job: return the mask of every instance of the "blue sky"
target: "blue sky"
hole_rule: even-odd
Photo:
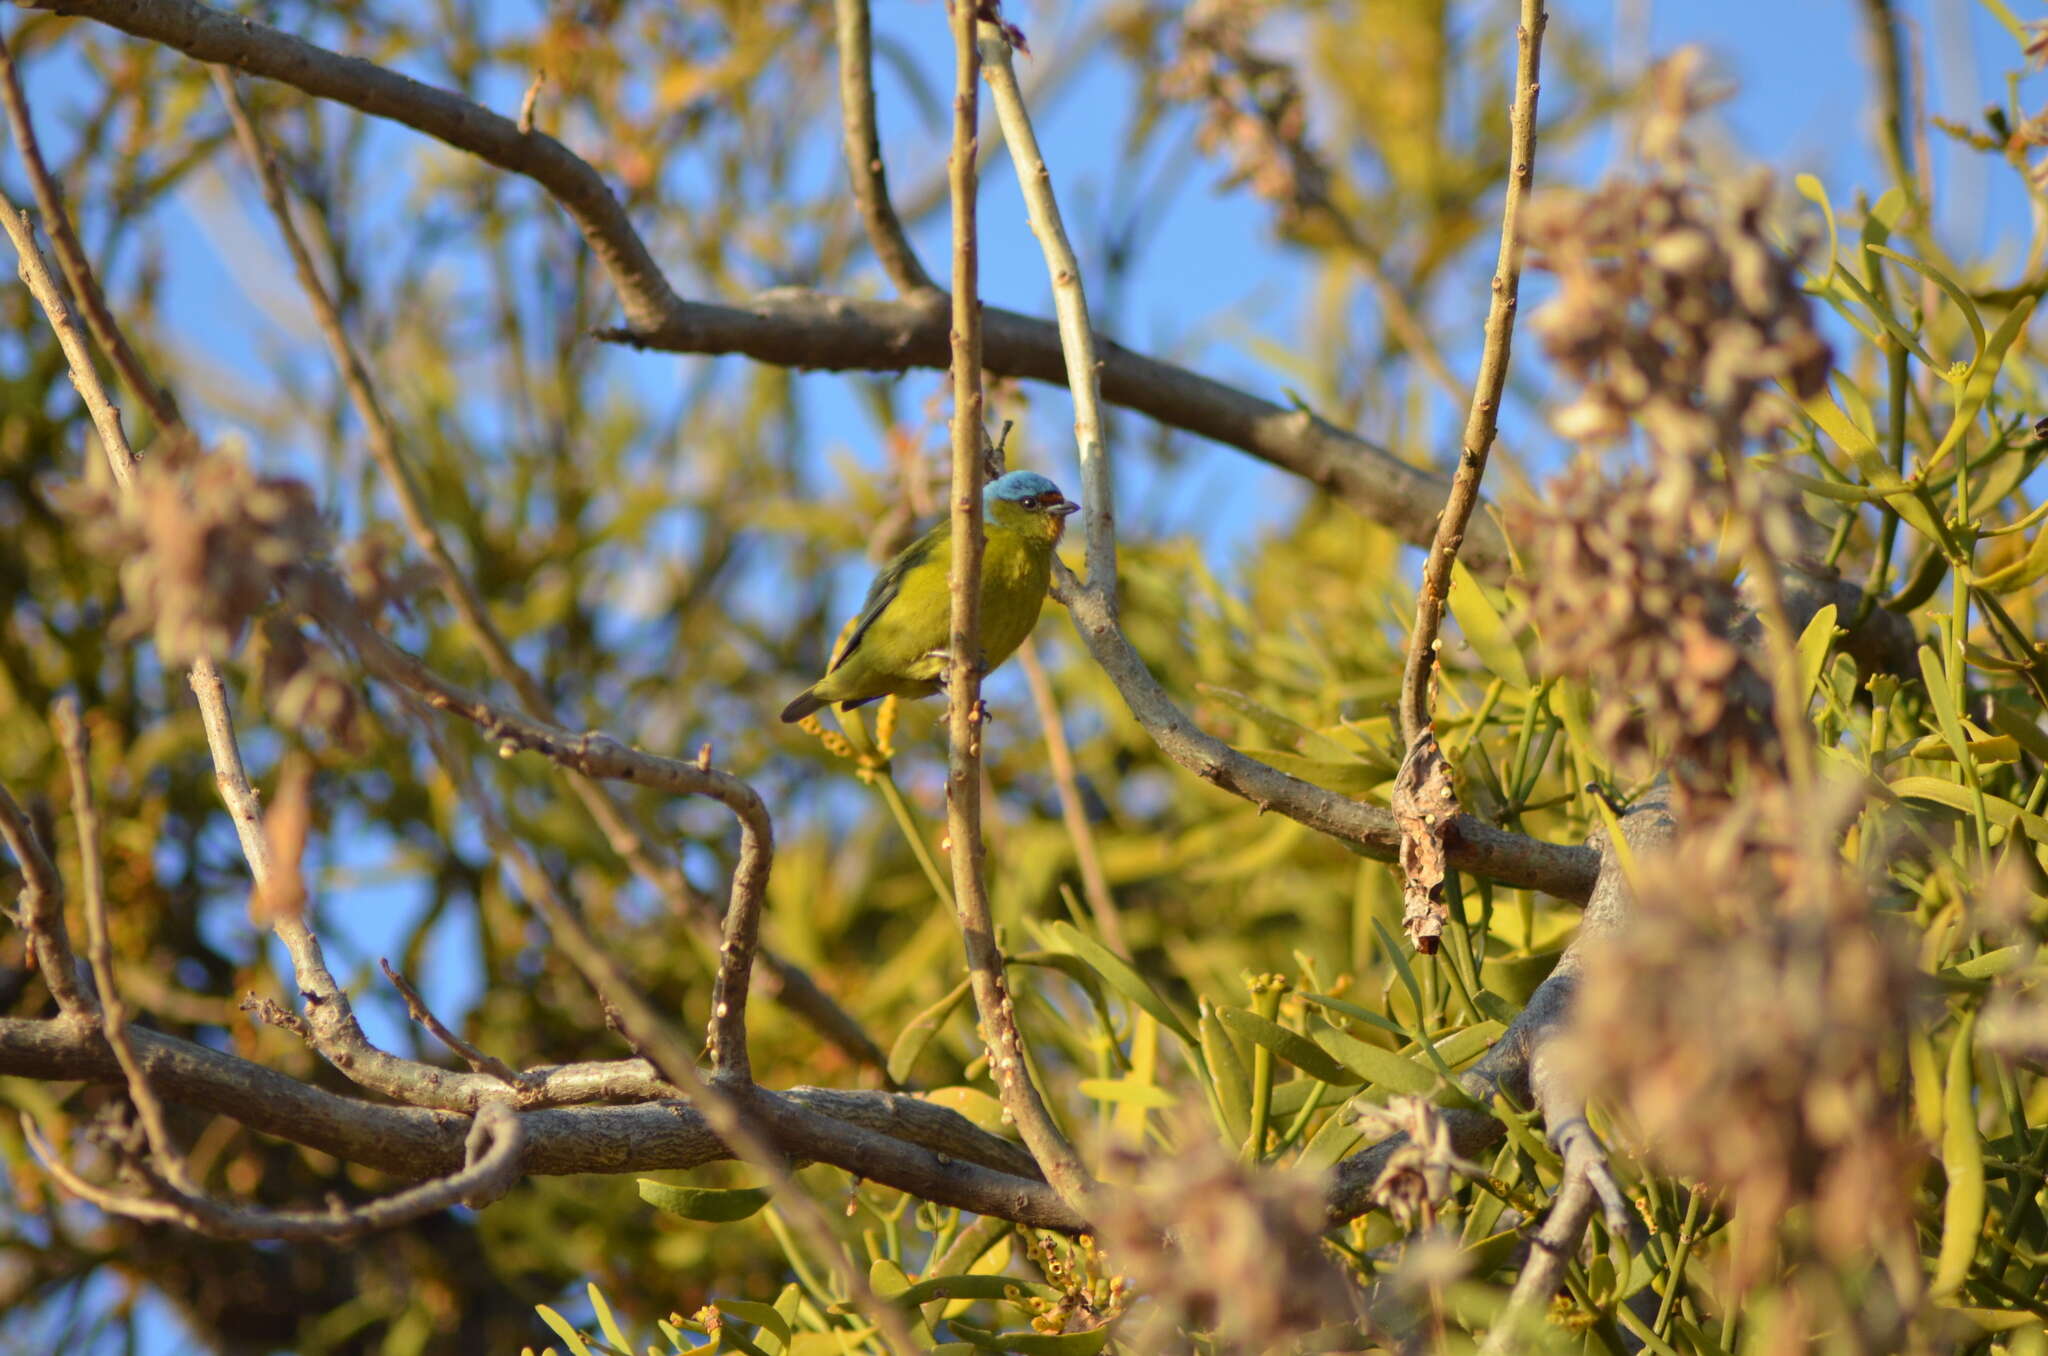
[[[1722,116],[1733,137],[1758,162],[1819,175],[1838,205],[1885,183],[1865,116],[1870,78],[1856,0],[1556,0],[1557,21],[1605,35],[1623,66],[1690,41],[1706,45],[1734,86]],[[1286,347],[1299,331],[1309,277],[1300,257],[1275,243],[1265,207],[1245,196],[1212,193],[1220,172],[1202,172],[1185,188],[1128,281],[1115,330],[1139,350],[1176,354],[1196,368],[1277,401],[1291,381],[1257,356],[1261,341]],[[203,182],[189,190],[164,229],[172,233],[168,301],[172,323],[207,342],[212,360],[262,381],[278,344],[307,345],[308,370],[321,370],[270,232]],[[1299,504],[1299,486],[1236,452],[1202,444],[1169,484],[1131,473],[1120,512],[1126,533],[1194,532],[1224,562]],[[2008,34],[1977,0],[1900,0],[1927,65],[1929,111],[1973,123],[1985,102],[2003,99],[2003,73],[2018,64]],[[1128,74],[1117,62],[1093,62],[1038,129],[1067,214],[1082,226],[1121,170],[1100,110],[1129,106]],[[2014,266],[2029,225],[2025,202],[2009,172],[1933,134],[1941,233],[1959,251],[2002,250]],[[982,198],[983,295],[991,303],[1048,314],[1046,274],[1006,163],[989,173]],[[346,973],[389,951],[421,907],[422,893],[403,882],[349,883],[337,878],[322,899]],[[937,88],[949,86],[941,6],[933,0],[875,0],[875,27],[911,51]],[[881,80],[883,133],[898,187],[920,180],[934,150],[897,81]],[[799,379],[815,427],[846,430],[843,444],[858,457],[876,458],[841,378],[813,374]],[[458,1013],[474,994],[474,979],[452,962],[420,977],[443,1014]],[[1613,148],[1595,143],[1564,161],[1539,160],[1538,179],[1592,181],[1607,166]],[[674,384],[678,359],[618,352],[605,359],[622,382]],[[1073,21],[1025,6],[1020,13],[1041,60],[1050,60]],[[39,109],[62,106],[66,62],[38,61],[32,93]],[[1041,387],[1034,396],[1036,427],[1047,440],[1067,426],[1059,401]],[[373,1002],[363,1010],[372,1038],[402,1044],[398,1012]],[[936,216],[920,227],[917,244],[935,273],[943,266],[945,222]],[[421,141],[410,132],[392,128],[378,134],[397,152],[394,166],[417,168]],[[453,959],[467,952],[469,917],[453,910],[439,954]],[[1073,486],[1071,450],[1046,441],[1047,471]],[[533,24],[541,5],[504,2],[493,14],[509,25]],[[850,602],[864,585],[867,564],[849,560],[843,582]],[[1468,14],[1510,20],[1513,0],[1492,0]],[[818,173],[836,173],[836,142],[821,145]],[[1449,348],[1454,368],[1469,371],[1471,343]],[[0,158],[0,180],[20,191],[12,158]],[[242,927],[239,909],[224,912],[222,927]],[[1523,429],[1518,444],[1541,444],[1537,429]]]

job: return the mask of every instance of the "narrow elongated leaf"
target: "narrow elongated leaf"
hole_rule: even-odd
[[[1965,1017],[1950,1050],[1945,1086],[1942,1161],[1947,1183],[1943,1207],[1943,1228],[1930,1288],[1933,1297],[1944,1298],[1960,1291],[1975,1256],[1986,1209],[1983,1149],[1976,1122],[1975,1081],[1972,1060],[1975,1012]]]
[[[719,1189],[674,1186],[645,1178],[637,1180],[639,1195],[647,1203],[670,1214],[693,1221],[711,1223],[729,1223],[749,1218],[767,1204],[770,1192],[757,1188]]]
[[[1198,1048],[1199,1042],[1186,1022],[1130,963],[1067,922],[1059,921],[1049,925],[1047,932],[1094,970],[1111,988],[1172,1031],[1190,1048]]]
[[[783,1315],[770,1305],[752,1301],[719,1299],[714,1301],[715,1307],[723,1314],[732,1316],[761,1329],[763,1334],[772,1335],[776,1340],[778,1350],[787,1348],[791,1335],[791,1330]]]
[[[1503,615],[1494,605],[1484,588],[1462,563],[1454,563],[1448,598],[1449,607],[1462,633],[1489,673],[1515,688],[1526,689],[1532,685],[1526,662]]]
[[[1309,1038],[1247,1010],[1229,1006],[1219,1006],[1217,1016],[1230,1030],[1246,1037],[1312,1077],[1327,1083],[1342,1085],[1358,1081],[1343,1066]]]
[[[1370,1086],[1398,1093],[1425,1095],[1433,1092],[1439,1082],[1435,1071],[1388,1050],[1368,1043],[1337,1029],[1324,1027],[1316,1031],[1314,1038],[1318,1046]]]
[[[1241,1145],[1249,1133],[1250,1117],[1250,1079],[1231,1039],[1215,1016],[1205,1012],[1198,1021],[1202,1056],[1209,1070],[1211,1084],[1216,1096],[1221,1127],[1228,1142]]]
[[[1108,1341],[1111,1331],[1106,1327],[1075,1333],[1048,1335],[1029,1332],[994,1332],[972,1327],[951,1319],[949,1325],[954,1332],[974,1347],[982,1350],[1017,1353],[1021,1356],[1095,1356]]]

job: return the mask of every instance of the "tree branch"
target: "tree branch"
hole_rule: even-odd
[[[161,1097],[230,1117],[253,1130],[409,1179],[458,1170],[469,1118],[449,1111],[375,1103],[330,1093],[239,1057],[140,1027],[131,1033],[142,1067]],[[982,1131],[952,1111],[904,1094],[797,1088],[763,1093],[798,1113],[770,1126],[783,1153],[829,1162],[853,1139],[836,1129],[806,1129],[797,1118],[831,1122],[909,1146],[883,1168],[915,1168],[899,1178],[879,1170],[865,1172],[869,1179],[981,1214],[1076,1233],[1085,1223],[1062,1204],[1020,1147]],[[688,1168],[733,1157],[697,1109],[678,1100],[626,1104],[526,1109],[520,1117],[528,1138],[524,1171],[532,1175],[617,1174]],[[0,1074],[50,1081],[122,1082],[121,1070],[97,1025],[0,1018]],[[646,1087],[658,1077],[644,1059],[532,1071],[547,1088],[581,1087],[592,1099]],[[496,1096],[505,1092],[496,1080],[450,1071],[451,1080],[472,1080]],[[850,1171],[877,1168],[878,1156],[840,1165]]]
[[[1479,373],[1473,390],[1462,441],[1462,453],[1423,570],[1401,688],[1400,711],[1403,742],[1412,747],[1430,723],[1429,681],[1433,668],[1452,570],[1479,499],[1479,490],[1498,425],[1499,405],[1509,366],[1521,271],[1520,209],[1531,180],[1536,146],[1541,45],[1547,17],[1543,0],[1522,0],[1518,27],[1515,90],[1497,266],[1493,276]]]
[[[398,432],[377,394],[367,364],[357,349],[293,219],[283,180],[226,67],[214,66],[211,73],[245,159],[249,162],[358,419],[362,422],[368,446],[396,500],[412,540],[431,565],[443,590],[494,676],[512,690],[526,710],[548,721],[556,718],[554,707],[540,684],[517,662],[483,601],[447,549],[404,454]],[[667,896],[674,910],[722,957],[720,913],[673,868],[664,868],[647,848],[645,836],[601,785],[570,771],[567,783],[615,850],[639,876]],[[887,1063],[877,1045],[800,968],[778,956],[765,959],[776,977],[776,995],[855,1060],[880,1068]]]
[[[852,190],[874,255],[901,294],[935,292],[935,284],[921,265],[891,202],[878,134],[873,81],[870,9],[867,0],[834,0],[844,150]]]
[[[556,141],[457,96],[359,59],[341,56],[261,24],[190,0],[30,0],[31,7],[90,18],[206,62],[223,64],[407,126],[540,184],[569,212],[614,283],[628,324],[598,337],[666,351],[709,354],[739,353],[782,366],[843,370],[942,369],[949,363],[945,312],[929,302],[860,300],[781,288],[734,307],[688,302],[677,298],[599,173]],[[1309,480],[1415,545],[1428,541],[1449,483],[1300,410],[1287,409],[1172,365],[1144,357],[1106,340],[1099,340],[1104,398],[1177,428],[1235,447]],[[1058,383],[1066,377],[1057,330],[1043,321],[993,308],[984,311],[984,366],[987,372]],[[1464,558],[1481,575],[1498,576],[1508,566],[1504,543],[1490,519],[1475,522]]]
[[[1512,1105],[1543,1110],[1553,1138],[1583,1115],[1583,1102],[1544,1060],[1546,1045],[1564,1031],[1587,950],[1622,927],[1632,899],[1621,860],[1604,831],[1595,835],[1593,851],[1600,869],[1576,936],[1518,1015],[1489,1050],[1460,1077],[1461,1087],[1480,1102],[1503,1094]],[[1377,1144],[1339,1163],[1331,1198],[1332,1223],[1349,1219],[1371,1208],[1371,1191],[1389,1157],[1403,1142],[1397,1137]],[[1630,855],[1639,860],[1668,842],[1674,830],[1666,787],[1660,787],[1631,806],[1620,821]],[[1485,1111],[1451,1108],[1443,1113],[1456,1154],[1473,1158],[1500,1142],[1506,1131],[1500,1120]]]
[[[1034,1157],[1065,1202],[1079,1213],[1097,1185],[1053,1120],[1033,1082],[1006,977],[986,889],[981,818],[981,605],[983,546],[984,426],[976,216],[976,148],[981,57],[976,41],[978,0],[947,0],[956,69],[950,171],[952,221],[951,372],[951,477],[950,650],[947,667],[948,723],[947,823],[954,897],[991,1074],[1004,1105]]]
[[[34,962],[63,1014],[89,1020],[96,1010],[92,999],[79,982],[76,958],[72,950],[63,914],[64,891],[61,877],[36,835],[29,819],[4,785],[0,785],[0,836],[14,856],[24,878],[18,921],[29,941]]]
[[[519,1115],[501,1101],[482,1107],[464,1137],[464,1160],[460,1168],[443,1178],[349,1208],[336,1204],[323,1211],[274,1210],[238,1205],[153,1183],[160,1194],[129,1195],[93,1184],[74,1172],[43,1138],[30,1115],[23,1113],[20,1121],[31,1148],[57,1182],[105,1212],[147,1222],[175,1224],[213,1237],[244,1240],[346,1241],[372,1231],[391,1228],[461,1203],[479,1207],[501,1196],[519,1177],[527,1141]]]

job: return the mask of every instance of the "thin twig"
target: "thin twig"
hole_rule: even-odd
[[[892,1349],[907,1356],[918,1349],[899,1309],[876,1296],[864,1270],[856,1267],[824,1209],[798,1185],[773,1137],[787,1106],[753,1084],[745,1055],[744,966],[735,989],[728,992],[723,954],[712,1031],[714,1055],[728,1043],[737,1058],[721,1059],[713,1077],[706,1079],[674,1025],[655,1010],[608,951],[589,931],[524,845],[515,839],[463,766],[437,737],[431,739],[444,768],[470,795],[501,861],[507,862],[547,921],[556,944],[618,1022],[621,1033],[654,1068],[687,1096],[722,1142],[765,1177],[777,1200],[832,1257],[845,1280],[853,1303],[875,1322]],[[701,776],[720,779],[725,793],[718,798],[758,813],[759,831],[738,808],[745,836],[734,881],[736,915],[743,877],[765,887],[766,855],[749,862],[749,844],[773,841],[764,806],[744,782],[685,764]],[[827,1122],[808,1128],[826,1135],[835,1133]],[[729,920],[727,946],[738,950]]]
[[[19,919],[47,988],[64,1014],[87,1019],[95,1013],[92,998],[79,982],[76,962],[63,916],[64,891],[60,875],[37,837],[28,817],[4,786],[0,786],[0,840],[6,843],[23,872]]]
[[[1047,1177],[1068,1204],[1082,1211],[1096,1184],[1052,1118],[1033,1083],[1008,986],[986,889],[981,818],[981,687],[980,612],[983,546],[984,443],[975,156],[980,57],[976,45],[976,0],[948,0],[956,69],[950,173],[952,214],[952,348],[950,646],[947,673],[949,751],[947,793],[947,823],[955,901],[991,1072],[1003,1105]]]
[[[189,1166],[169,1130],[163,1103],[151,1086],[129,1037],[127,1009],[116,982],[108,922],[99,813],[92,787],[88,735],[75,698],[61,697],[52,708],[52,722],[64,753],[73,792],[73,815],[78,833],[87,935],[87,954],[98,993],[102,1031],[121,1068],[144,1131],[154,1168],[179,1192],[187,1195],[196,1193]]]
[[[1077,770],[1053,689],[1032,641],[1027,638],[1018,654],[1041,726],[1065,825],[1074,847],[1084,894],[1102,937],[1114,951],[1128,954],[1120,917],[1103,865],[1081,793]]]
[[[870,8],[866,0],[835,0],[836,29],[844,151],[855,201],[877,259],[901,294],[930,293],[936,286],[917,258],[890,199],[877,126],[873,80]]]
[[[242,151],[255,174],[266,205],[285,244],[296,275],[366,435],[368,446],[396,500],[412,541],[429,562],[442,588],[494,677],[508,686],[528,712],[548,721],[558,718],[545,690],[515,658],[483,600],[446,547],[389,413],[299,230],[293,221],[285,184],[226,66],[213,66],[212,77]],[[571,790],[630,868],[669,898],[671,905],[723,955],[720,912],[675,869],[661,864],[647,847],[644,835],[603,787],[573,771],[566,774]],[[761,957],[773,974],[773,994],[855,1060],[881,1068],[887,1061],[877,1045],[795,965],[778,956]]]
[[[20,1118],[26,1139],[51,1176],[77,1196],[109,1213],[147,1222],[175,1224],[214,1237],[245,1240],[346,1241],[376,1230],[391,1228],[459,1204],[480,1207],[501,1196],[521,1176],[526,1140],[520,1116],[502,1101],[481,1106],[468,1132],[464,1167],[453,1174],[358,1206],[315,1211],[274,1210],[236,1205],[196,1193],[177,1192],[159,1180],[157,1195],[128,1195],[91,1183],[70,1169],[26,1112]]]
[[[996,25],[982,23],[978,33],[979,49],[996,112],[1012,157],[1033,233],[1040,245],[1050,278],[1067,385],[1075,406],[1075,438],[1082,479],[1087,585],[1114,615],[1117,605],[1113,483],[1103,443],[1099,366],[1079,262],[1066,233],[1046,166],[1014,71],[1008,41]]]
[[[183,422],[172,393],[152,380],[113,317],[65,209],[62,191],[47,166],[37,142],[13,57],[4,36],[0,34],[0,103],[4,105],[33,195],[42,214],[60,266],[94,338],[130,390],[141,400],[161,429],[175,429]]]
[[[452,1052],[464,1060],[474,1072],[500,1081],[516,1092],[524,1088],[528,1080],[504,1061],[482,1050],[453,1031],[435,1014],[401,972],[392,966],[388,959],[379,957],[380,968],[405,1001],[410,1019],[418,1023]]]
[[[1498,427],[1499,405],[1509,365],[1521,270],[1520,211],[1532,177],[1536,147],[1541,45],[1547,18],[1544,0],[1522,0],[1518,27],[1514,101],[1511,113],[1509,170],[1506,176],[1498,261],[1492,280],[1481,362],[1466,421],[1460,460],[1424,566],[1401,688],[1400,711],[1403,741],[1411,746],[1430,724],[1430,686],[1452,569],[1479,499],[1479,488]]]
[[[135,459],[121,421],[120,411],[108,396],[95,368],[87,338],[78,328],[62,292],[35,243],[28,217],[9,199],[0,194],[0,228],[4,228],[17,253],[19,276],[43,311],[58,340],[72,380],[92,420],[116,485],[125,492],[132,483]]]

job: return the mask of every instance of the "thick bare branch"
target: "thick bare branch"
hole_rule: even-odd
[[[246,1059],[137,1027],[132,1035],[145,1072],[165,1099],[228,1116],[254,1130],[405,1178],[420,1178],[459,1170],[470,1118],[447,1111],[388,1105],[328,1093]],[[1083,1223],[1062,1205],[1019,1146],[988,1134],[951,1111],[903,1094],[797,1088],[767,1094],[809,1119],[832,1122],[902,1143],[917,1151],[918,1174],[899,1181],[876,1171],[871,1179],[976,1212],[1072,1232]],[[732,1157],[697,1109],[678,1100],[628,1105],[588,1105],[523,1111],[520,1120],[528,1135],[524,1171],[533,1175],[618,1174],[688,1168]],[[40,1079],[119,1084],[123,1076],[97,1025],[0,1018],[0,1074]],[[554,1090],[580,1087],[593,1099],[634,1093],[654,1083],[667,1090],[644,1059],[534,1071]],[[820,1150],[842,1141],[837,1129],[781,1141],[777,1143],[790,1155],[832,1161]],[[451,1072],[503,1095],[495,1080]]]
[[[91,1183],[71,1169],[41,1135],[32,1118],[23,1113],[22,1126],[32,1148],[54,1178],[73,1193],[109,1213],[147,1222],[175,1224],[214,1237],[246,1240],[345,1241],[376,1230],[392,1228],[461,1203],[479,1207],[503,1195],[520,1176],[527,1142],[520,1116],[501,1101],[482,1106],[464,1138],[464,1162],[448,1176],[349,1208],[337,1203],[322,1211],[273,1210],[240,1205],[176,1188],[159,1180],[151,1194],[125,1194]]]

